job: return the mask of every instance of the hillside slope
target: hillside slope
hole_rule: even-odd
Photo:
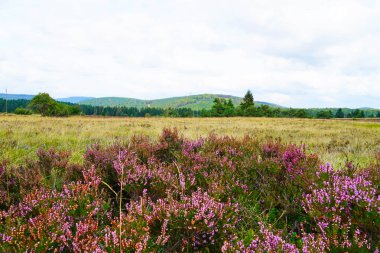
[[[21,99],[26,100],[30,100],[36,95],[20,94],[10,94],[0,93],[0,98],[2,99],[15,100],[19,100]]]
[[[166,98],[162,99],[148,100],[143,100],[130,98],[114,97],[109,97],[97,98],[84,101],[79,103],[82,104],[96,106],[118,106],[135,107],[139,108],[146,107],[173,108],[190,108],[195,110],[208,109],[212,107],[213,102],[216,97],[228,99],[232,99],[233,103],[236,105],[240,104],[242,98],[234,96],[227,95],[209,94],[202,94],[200,95],[196,95],[177,97]],[[274,104],[263,102],[257,101],[256,104],[259,105],[264,104],[275,107],[281,107]]]
[[[89,97],[75,96],[75,97],[59,98],[56,99],[57,101],[71,103],[79,103],[87,100],[94,99],[94,97]]]
[[[1,99],[16,100],[21,100],[19,99],[27,100],[31,100],[36,95],[22,94],[10,94],[0,93],[0,97]],[[89,97],[77,96],[73,96],[75,97],[57,98],[56,100],[61,102],[76,103],[82,102],[86,100],[93,99],[95,98],[93,97]]]

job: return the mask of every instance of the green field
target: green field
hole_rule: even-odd
[[[289,119],[267,118],[138,118],[75,117],[63,118],[51,118],[36,116],[29,116],[1,115],[0,120],[0,161],[5,159],[11,164],[21,164],[25,159],[34,158],[39,147],[55,147],[61,150],[70,150],[73,162],[82,162],[82,156],[88,145],[97,142],[101,144],[110,144],[116,142],[125,142],[133,135],[146,135],[153,138],[157,138],[165,127],[176,128],[186,137],[195,138],[213,133],[219,135],[226,135],[240,138],[249,134],[259,141],[278,139],[285,143],[305,144],[308,151],[314,152],[320,155],[324,161],[339,165],[350,159],[356,164],[365,165],[373,161],[375,156],[380,150],[380,123],[371,121],[335,120]]]

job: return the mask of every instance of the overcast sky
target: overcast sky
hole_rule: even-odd
[[[7,88],[9,93],[35,94],[39,92],[48,92],[54,97],[81,96],[120,96],[147,99],[207,93],[226,94],[243,96],[248,88],[253,92],[255,99],[295,107],[316,107],[339,106],[358,107],[367,106],[380,108],[380,1],[373,0],[248,0],[218,1],[198,0],[180,0],[174,1],[148,0],[0,0],[0,94]]]

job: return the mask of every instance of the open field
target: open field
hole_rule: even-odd
[[[77,117],[61,118],[51,118],[36,116],[29,116],[1,115],[0,120],[0,160],[6,159],[11,164],[20,164],[27,158],[35,158],[36,150],[40,147],[55,147],[61,150],[70,150],[72,154],[72,160],[76,162],[82,162],[82,156],[88,145],[96,142],[107,145],[116,142],[126,142],[132,135],[142,134],[156,139],[164,127],[177,128],[184,136],[192,139],[212,133],[237,137],[241,137],[248,134],[261,141],[279,138],[285,143],[306,144],[308,150],[319,154],[323,160],[337,165],[344,163],[347,159],[363,165],[370,163],[380,149],[380,123],[370,121],[290,119],[263,118],[128,118]]]

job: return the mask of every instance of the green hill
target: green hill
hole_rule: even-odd
[[[200,95],[195,95],[178,97],[174,97],[162,99],[148,100],[143,100],[131,98],[113,97],[106,97],[91,99],[79,103],[82,104],[96,106],[117,106],[134,107],[141,108],[146,107],[169,108],[190,108],[194,110],[209,109],[212,107],[213,102],[216,97],[228,99],[232,99],[233,103],[236,105],[240,104],[242,98],[234,96],[227,95],[205,94]],[[264,102],[256,101],[257,105],[265,104],[274,107],[281,107],[274,104]]]
[[[100,98],[95,98],[80,102],[78,103],[81,104],[95,106],[108,106],[113,107],[118,106],[135,107],[140,108],[145,106],[146,104],[144,100],[136,99],[132,98],[114,97],[102,97]]]
[[[1,99],[14,100],[21,100],[19,99],[27,100],[31,100],[35,95],[19,94],[10,94],[0,93],[0,97]]]

